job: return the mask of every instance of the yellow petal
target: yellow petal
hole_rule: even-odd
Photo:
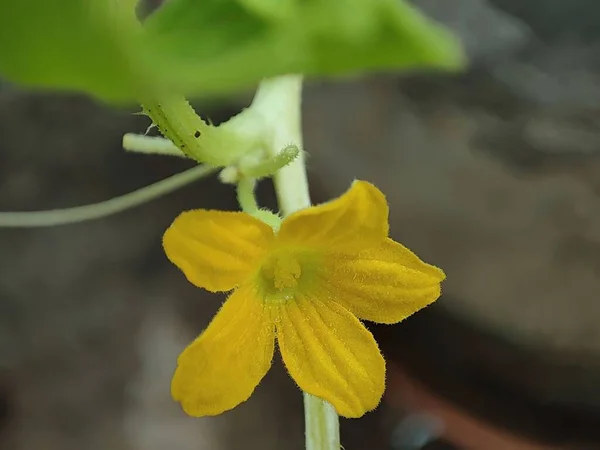
[[[322,280],[330,298],[344,306],[361,319],[382,323],[395,323],[400,321],[433,302],[441,295],[441,283],[445,277],[444,272],[438,268],[425,263],[407,248],[389,238],[376,248],[364,250],[353,256],[340,254],[329,256]]]
[[[293,213],[283,221],[277,239],[285,243],[308,245],[313,247],[335,249],[342,251],[353,251],[378,244],[387,237],[389,228],[388,221],[388,207],[385,197],[382,192],[370,183],[363,181],[355,181],[349,190],[341,196],[329,202]]]
[[[379,403],[385,388],[385,362],[372,335],[355,316],[338,304],[297,295],[296,299],[292,299],[280,306],[277,327],[277,338],[284,362],[290,374],[302,390],[330,402],[341,416],[353,418],[362,416],[366,412],[374,409]]]
[[[186,413],[196,417],[219,414],[230,409],[247,400],[271,366],[274,349],[274,327],[260,300],[250,287],[244,286],[234,292],[225,303],[208,327],[178,358],[178,365],[172,381],[171,390],[173,398],[180,402]]]
[[[258,262],[263,256],[273,238],[273,231],[269,226],[245,213],[201,210],[196,210],[181,213],[165,233],[163,239],[163,245],[168,258],[183,271],[189,281],[199,287],[212,291],[227,291],[242,283],[252,271],[256,270]]]

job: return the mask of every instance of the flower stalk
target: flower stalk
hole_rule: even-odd
[[[262,112],[266,123],[274,124],[267,139],[267,152],[274,157],[291,145],[302,148],[301,116],[302,77],[297,75],[289,75],[263,81],[260,85],[252,104],[252,108]],[[304,397],[305,427],[305,436],[306,450],[340,450],[339,419],[334,408],[327,402],[305,392]],[[299,152],[298,156],[289,164],[277,171],[274,176],[275,191],[282,214],[286,216],[296,211],[311,206],[308,183],[303,153]]]
[[[307,393],[304,394],[305,428],[306,450],[338,450],[342,447],[340,445],[339,428],[339,420],[337,414],[331,404]]]

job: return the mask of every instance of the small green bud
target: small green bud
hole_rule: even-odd
[[[277,171],[291,163],[300,153],[300,149],[294,144],[290,144],[283,149],[274,156],[256,163],[255,162],[243,161],[240,162],[240,170],[246,177],[258,179],[269,177],[275,174]]]

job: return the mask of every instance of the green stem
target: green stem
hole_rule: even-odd
[[[337,414],[333,408],[328,402],[304,392],[305,427],[306,429],[306,450],[340,450],[339,427],[339,420]]]
[[[271,156],[276,156],[281,150],[293,145],[302,148],[301,118],[301,102],[302,80],[300,76],[290,75],[263,81],[260,85],[251,108],[261,112],[266,122],[274,124],[267,142],[267,150]],[[340,450],[339,421],[336,411],[330,404],[305,392],[304,395],[306,450]],[[301,151],[297,158],[275,174],[274,181],[278,202],[284,216],[311,205],[303,153]]]
[[[44,227],[77,223],[105,217],[135,207],[172,192],[194,181],[207,176],[216,171],[216,168],[208,166],[198,166],[127,194],[102,202],[71,208],[29,212],[0,212],[0,227],[9,228],[21,228]]]
[[[252,214],[256,212],[259,208],[256,200],[254,192],[256,183],[254,179],[248,178],[243,178],[238,181],[236,190],[237,194],[237,199],[240,206],[243,211]]]

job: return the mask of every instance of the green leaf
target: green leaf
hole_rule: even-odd
[[[141,60],[135,56],[140,53],[137,40],[141,28],[135,16],[136,0],[0,0],[0,74],[12,81],[35,87],[84,91],[109,99],[133,99],[149,82],[145,77]]]
[[[288,73],[299,73],[318,76],[368,72],[366,71],[432,66],[448,69],[457,69],[465,63],[459,43],[451,34],[428,20],[409,5],[398,0],[245,0],[232,1],[213,0],[171,0],[151,17],[145,27],[146,36],[152,44],[151,48],[168,59],[168,69],[161,72],[164,79],[188,92],[220,92],[243,87],[264,77]]]
[[[0,74],[13,81],[33,87],[82,91],[110,101],[144,101],[174,94],[200,95],[221,94],[247,87],[267,77],[289,73],[301,73],[314,76],[333,75],[425,66],[458,69],[464,62],[460,46],[449,33],[427,20],[414,9],[399,0],[169,0],[141,26],[135,15],[136,0],[0,0]]]
[[[170,0],[147,20],[144,27],[148,51],[160,56],[163,63],[157,70],[163,81],[173,89],[177,88],[186,93],[220,93],[245,87],[266,77],[289,72],[296,72],[303,66],[297,63],[303,59],[303,55],[291,52],[301,50],[302,44],[297,41],[303,37],[296,33],[296,28],[287,30],[294,6],[292,1],[282,1],[284,6],[269,10],[261,5],[274,3],[273,0]]]
[[[324,0],[316,2],[314,9],[307,11],[303,22],[311,25],[310,38],[312,65],[304,72],[317,75],[330,74],[360,73],[375,70],[400,69],[422,67],[436,67],[446,69],[460,69],[465,63],[465,58],[458,42],[448,31],[428,20],[414,8],[399,0]]]

